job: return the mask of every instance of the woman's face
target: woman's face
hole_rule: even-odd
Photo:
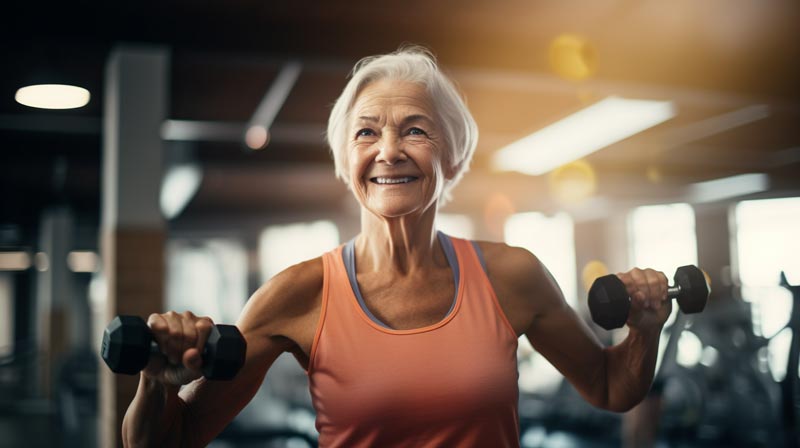
[[[444,186],[446,178],[452,178],[452,170],[446,167],[444,159],[444,141],[441,130],[436,121],[433,104],[424,86],[406,81],[380,80],[367,85],[357,97],[349,119],[347,147],[348,164],[351,188],[361,205],[377,215],[385,217],[394,217],[423,212],[436,202]]]

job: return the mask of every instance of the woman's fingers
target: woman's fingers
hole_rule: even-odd
[[[152,314],[148,317],[147,324],[163,356],[153,355],[144,372],[148,375],[160,378],[164,382],[177,385],[184,384],[200,376],[202,367],[202,354],[208,337],[213,326],[213,322],[207,317],[198,317],[188,310],[182,313],[172,311],[161,314]]]
[[[667,278],[662,272],[651,269],[643,269],[635,268],[625,273],[616,274],[625,285],[628,293],[632,300],[638,302],[644,309],[658,309],[662,306],[663,301],[667,299]]]
[[[184,365],[188,368],[198,371],[202,369],[202,355],[209,335],[213,326],[213,321],[207,317],[200,317],[195,319],[192,321],[193,331],[195,332],[196,336],[193,346],[187,348],[183,358]]]

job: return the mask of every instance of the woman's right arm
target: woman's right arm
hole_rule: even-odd
[[[248,344],[245,364],[232,381],[209,381],[202,377],[200,355],[212,323],[208,318],[199,318],[190,313],[170,313],[151,315],[148,323],[164,356],[153,356],[146,369],[141,373],[138,390],[125,415],[122,428],[123,444],[128,447],[147,446],[206,446],[241,411],[256,393],[271,365],[280,354],[287,351],[298,352],[298,343],[289,337],[297,335],[297,329],[315,327],[322,289],[322,264],[319,258],[292,267],[277,275],[252,295],[236,324]],[[181,383],[186,385],[179,393]]]

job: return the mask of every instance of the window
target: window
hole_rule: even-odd
[[[565,213],[559,213],[551,217],[535,212],[511,215],[505,225],[505,239],[507,244],[526,248],[539,258],[542,262],[548,268],[559,285],[567,301],[571,306],[575,307],[577,303],[577,287],[575,259],[574,226],[572,219]]]
[[[568,303],[575,308],[577,301],[577,286],[575,260],[574,227],[572,219],[564,212],[549,217],[538,212],[514,214],[505,223],[505,239],[507,244],[526,248],[539,258],[549,270],[559,285]],[[546,395],[553,394],[563,380],[563,376],[540,354],[534,351],[527,338],[521,338],[518,351],[519,371],[519,387],[521,391]]]
[[[736,245],[734,266],[741,284],[742,296],[744,300],[752,303],[753,321],[755,333],[771,338],[787,324],[792,309],[792,298],[790,292],[779,286],[780,272],[784,270],[790,283],[795,284],[800,283],[800,260],[797,256],[800,251],[800,198],[787,198],[770,200],[744,201],[737,205],[734,212]]]
[[[262,281],[266,281],[278,273],[291,266],[300,262],[317,257],[325,252],[333,249],[340,244],[338,227],[331,221],[317,221],[309,223],[298,223],[294,224],[268,227],[261,234],[259,244],[259,258],[261,266]]]
[[[167,309],[179,312],[189,310],[198,315],[210,316],[215,322],[231,323],[237,319],[248,296],[247,285],[247,255],[243,244],[235,240],[221,239],[211,239],[199,241],[179,240],[170,241],[167,246]]]
[[[698,264],[695,218],[693,209],[686,203],[637,207],[631,212],[628,219],[630,261],[632,265],[641,268],[651,268],[665,273],[670,284],[674,283],[673,277],[678,267],[685,265],[694,265]],[[703,347],[696,335],[683,332],[678,342],[677,361],[683,365],[693,365],[700,361]],[[662,331],[656,369],[659,368],[668,339],[668,335]],[[676,317],[679,307],[673,303],[672,313],[664,328],[669,327]]]
[[[671,283],[677,268],[684,265],[697,265],[697,247],[694,211],[687,203],[638,207],[629,216],[630,258],[633,265],[642,268],[650,268],[664,272]]]
[[[467,215],[457,214],[438,213],[436,220],[436,229],[441,231],[448,235],[459,238],[470,239],[470,240],[474,238],[474,226],[472,220]]]

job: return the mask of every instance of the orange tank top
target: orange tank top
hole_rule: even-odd
[[[343,256],[345,245],[323,255],[324,275],[321,317],[312,348],[308,373],[312,401],[317,414],[320,447],[519,447],[518,402],[517,338],[501,308],[474,248],[469,241],[448,237],[440,233],[440,238],[457,281],[456,297],[449,313],[442,321],[427,327],[409,330],[394,330],[379,322],[360,301],[354,269],[350,280]]]

